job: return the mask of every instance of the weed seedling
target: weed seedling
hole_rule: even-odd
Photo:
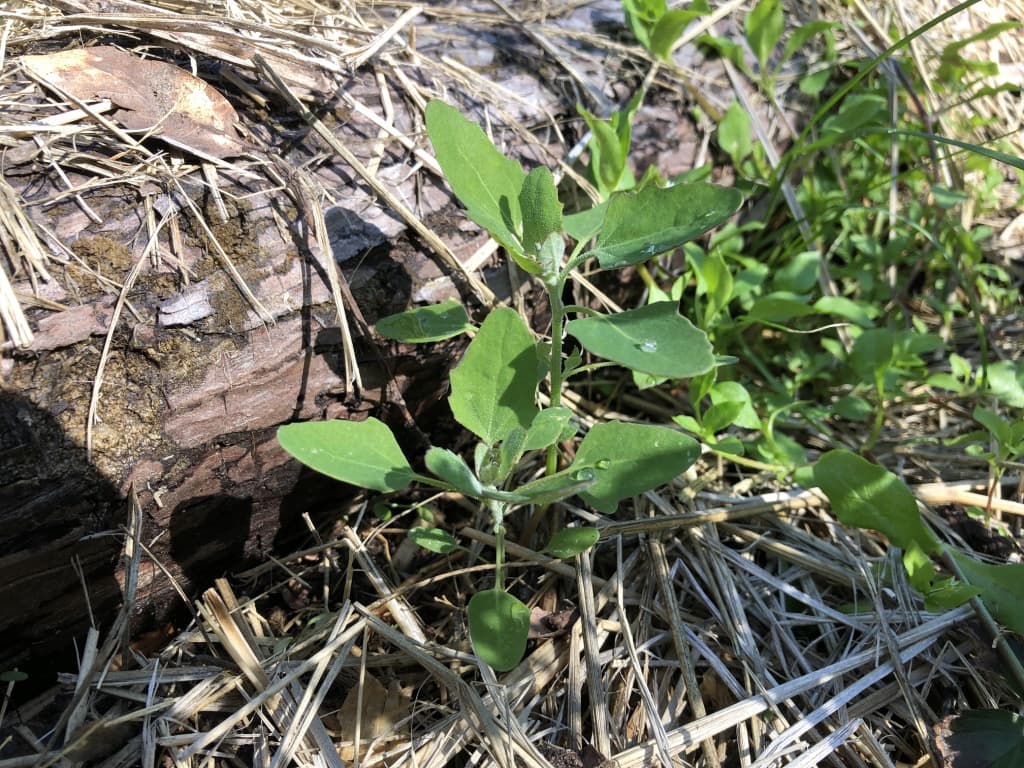
[[[377,419],[289,424],[277,431],[281,446],[309,467],[342,481],[384,493],[403,491],[414,483],[459,493],[478,502],[493,524],[495,539],[495,586],[474,595],[468,605],[470,637],[480,659],[499,671],[513,668],[525,653],[529,623],[529,608],[505,589],[504,540],[508,515],[520,507],[542,508],[574,495],[602,513],[614,513],[619,502],[669,482],[697,460],[700,445],[672,427],[619,422],[596,423],[580,439],[571,412],[560,403],[568,378],[597,366],[615,364],[652,376],[679,379],[707,373],[717,364],[706,334],[679,313],[676,301],[661,301],[610,316],[563,305],[564,286],[574,270],[589,260],[604,269],[624,269],[682,245],[732,216],[742,200],[737,191],[701,182],[613,193],[605,205],[574,215],[564,216],[551,172],[542,166],[526,173],[518,163],[500,154],[480,128],[445,103],[433,102],[426,109],[427,128],[438,161],[451,188],[472,220],[487,230],[521,269],[537,278],[545,288],[551,307],[550,337],[540,340],[515,311],[499,307],[486,316],[450,377],[450,407],[456,420],[479,439],[471,464],[448,448],[430,447],[423,460],[429,476],[415,472],[389,428]],[[379,332],[405,342],[439,340],[470,330],[468,315],[455,303],[415,309],[379,322]],[[597,529],[572,526],[557,533],[545,550],[557,557],[572,557],[597,542]],[[545,471],[540,478],[521,484],[518,471],[533,454],[542,454]],[[564,357],[562,339],[570,334],[586,352],[605,361],[584,366],[580,354]],[[538,407],[538,388],[546,380],[550,405]],[[572,461],[565,467],[560,445],[573,442]],[[430,547],[454,545],[436,534]]]

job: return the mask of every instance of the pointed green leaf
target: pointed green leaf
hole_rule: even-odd
[[[597,258],[602,268],[611,269],[638,263],[690,241],[709,229],[723,222],[737,210],[742,201],[742,196],[738,190],[704,183],[693,183],[664,188],[649,186],[637,191],[616,194],[609,203],[596,248],[591,254]]]
[[[422,343],[443,340],[473,330],[475,326],[471,323],[463,306],[459,301],[452,300],[395,314],[379,319],[376,324],[377,331],[384,337],[408,343]]]
[[[655,56],[665,61],[671,60],[672,46],[685,30],[690,23],[704,14],[703,11],[686,9],[674,9],[667,12],[658,20],[650,34],[649,49]]]
[[[864,331],[855,341],[849,357],[849,363],[852,369],[860,376],[871,382],[875,376],[886,373],[893,359],[894,350],[893,343],[893,333],[883,327]]]
[[[676,302],[659,302],[610,316],[601,315],[569,321],[566,332],[578,339],[583,347],[594,354],[637,371],[653,375],[674,378],[685,378],[703,373],[714,367],[714,355],[706,334],[677,312]]]
[[[459,548],[459,546],[455,539],[446,531],[436,528],[414,527],[409,530],[408,537],[420,547],[439,554],[447,554]]]
[[[765,70],[771,53],[782,35],[784,24],[784,18],[782,6],[780,0],[760,0],[754,8],[747,16],[745,20],[745,35],[759,63],[761,70]]]
[[[507,671],[515,667],[524,656],[528,639],[530,620],[530,609],[515,597],[501,590],[491,589],[474,594],[467,608],[471,641],[478,657],[497,671]]]
[[[844,524],[877,530],[886,535],[894,545],[905,550],[916,544],[923,552],[932,555],[939,551],[940,545],[934,533],[922,522],[913,494],[895,475],[851,452],[843,450],[833,450],[823,455],[814,468],[814,480],[831,502],[834,512]]]
[[[572,527],[565,528],[554,535],[544,550],[557,558],[564,559],[573,557],[591,548],[600,539],[600,533],[597,528],[589,527]]]
[[[691,438],[673,429],[659,426],[611,422],[594,425],[580,444],[572,467],[594,467],[596,482],[591,488],[579,494],[585,501],[606,514],[614,512],[620,500],[651,490],[670,481],[688,468],[700,456],[700,445]]]
[[[381,421],[371,417],[361,422],[335,421],[295,423],[280,427],[277,433],[278,441],[287,452],[307,466],[332,478],[364,488],[386,492],[402,490],[418,478],[398,445],[390,428]]]
[[[738,167],[742,161],[752,153],[753,147],[750,118],[746,110],[737,102],[733,102],[723,115],[718,127],[718,144],[728,154],[734,165]]]
[[[467,349],[461,361],[450,375],[451,391],[449,402],[456,420],[490,446],[502,439],[516,426],[528,428],[538,410],[534,401],[538,378],[536,347],[532,334],[516,312],[508,308],[498,308],[490,313]]]
[[[525,445],[528,431],[516,425],[499,444],[498,457],[498,467],[496,483],[502,483],[516,467],[526,449]]]
[[[483,491],[482,486],[462,457],[449,450],[436,447],[431,447],[427,452],[424,459],[427,468],[436,476],[450,485],[462,494],[475,498],[481,498]]]
[[[980,590],[980,599],[998,621],[1014,632],[1024,635],[1024,564],[993,565],[980,562],[951,548],[949,552],[959,568],[965,583]]]
[[[602,196],[606,198],[617,189],[626,169],[626,155],[621,146],[620,137],[609,121],[599,119],[580,106],[578,110],[584,118],[591,132],[591,138],[588,144],[590,155],[590,172]]]
[[[467,215],[475,222],[486,229],[505,249],[520,251],[522,220],[518,198],[526,176],[519,164],[501,154],[479,126],[463,117],[458,110],[440,101],[431,101],[425,111],[427,129],[438,161],[453,192],[467,209]]]
[[[522,243],[527,254],[537,254],[542,243],[553,233],[562,233],[562,205],[558,199],[557,192],[551,172],[548,168],[542,166],[536,168],[527,175],[519,195],[519,200],[523,221],[523,234]]]

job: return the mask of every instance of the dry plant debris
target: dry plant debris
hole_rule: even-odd
[[[520,594],[546,615],[561,614],[578,588],[578,615],[550,636],[540,632],[521,666],[499,679],[476,665],[452,606],[464,597],[463,582],[489,570],[468,560],[413,557],[399,569],[386,557],[401,532],[370,525],[364,510],[353,513],[353,525],[313,548],[239,575],[244,597],[222,580],[195,605],[192,622],[159,651],[126,642],[144,548],[137,507],[125,539],[126,605],[106,642],[90,636],[79,673],[61,678],[71,698],[52,731],[32,731],[33,716],[54,704],[49,696],[23,708],[18,735],[32,754],[0,760],[0,768],[73,762],[94,765],[547,765],[862,766],[895,768],[895,754],[925,762],[932,727],[967,691],[996,707],[1008,696],[967,608],[930,616],[900,578],[901,569],[881,538],[840,528],[812,493],[748,495],[762,478],[749,478],[729,494],[649,494],[635,507],[636,520],[604,522],[603,545],[574,564],[553,561],[527,547],[511,547]],[[419,177],[437,172],[420,136],[419,109],[430,96],[466,95],[530,155],[556,165],[569,153],[554,115],[562,98],[610,106],[600,87],[609,73],[640,67],[660,87],[698,94],[711,111],[729,101],[723,76],[653,66],[643,52],[596,33],[586,14],[614,14],[616,3],[424,5],[241,1],[220,3],[59,0],[0,8],[0,141],[5,177],[0,183],[0,307],[5,347],[41,351],[70,343],[56,322],[31,330],[24,308],[43,308],[67,322],[80,297],[57,277],[73,268],[118,299],[85,335],[106,335],[108,347],[122,310],[138,314],[127,293],[146,273],[175,275],[187,288],[161,308],[168,325],[195,322],[212,310],[206,276],[197,282],[180,230],[186,220],[207,235],[210,249],[252,311],[238,321],[246,329],[274,323],[294,308],[294,292],[250,286],[217,236],[237,201],[282,194],[309,223],[307,236],[325,261],[332,298],[343,329],[357,307],[335,269],[322,209],[357,192],[337,191],[338,175],[317,154],[294,168],[280,158],[280,134],[314,131],[345,160],[365,211],[381,199],[455,272],[487,262],[494,244],[471,242],[480,259],[458,258],[422,219],[444,203],[419,197]],[[102,222],[86,193],[113,188],[134,190],[146,200],[141,251],[118,273],[84,261],[40,211],[62,201],[78,206],[81,224]],[[506,55],[524,55],[524,30],[550,58],[548,82],[487,74]],[[184,108],[180,97],[151,101],[137,86],[144,71],[209,98],[215,120]],[[178,65],[139,58],[153,54],[215,69],[234,107]],[[26,199],[24,177],[47,170],[63,181],[35,200]],[[337,92],[353,126],[328,121],[315,109]],[[298,121],[269,127],[260,121],[283,103]],[[1019,129],[1020,111],[997,95],[1007,131]],[[86,432],[101,406],[102,366],[96,375]],[[472,269],[466,270],[470,297],[491,301]],[[48,96],[33,86],[29,73],[62,93]],[[920,490],[925,501],[951,500],[935,487]],[[360,381],[354,358],[348,355],[346,385]],[[84,90],[65,78],[69,65],[75,80],[94,68]],[[487,538],[468,527],[462,531],[479,548]],[[209,192],[213,206],[196,205],[197,189]],[[346,90],[355,72],[373,75]]]

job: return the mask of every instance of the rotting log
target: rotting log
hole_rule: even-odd
[[[82,636],[92,617],[104,629],[119,603],[123,579],[121,527],[127,522],[125,496],[134,487],[143,506],[145,556],[139,580],[135,628],[145,629],[182,610],[179,592],[194,596],[218,577],[300,544],[309,531],[301,519],[306,511],[330,534],[330,519],[347,501],[343,487],[305,472],[285,455],[274,438],[276,426],[294,419],[382,417],[393,425],[414,456],[443,409],[444,383],[456,346],[402,347],[367,332],[376,317],[403,309],[413,301],[458,294],[427,255],[398,228],[367,200],[334,209],[327,217],[335,257],[341,262],[353,305],[348,307],[362,386],[345,383],[341,336],[317,246],[276,223],[296,214],[270,195],[255,195],[231,209],[232,220],[214,226],[217,239],[276,322],[265,326],[243,299],[199,231],[181,213],[182,245],[176,256],[143,269],[116,324],[99,391],[90,459],[85,451],[85,426],[105,336],[113,320],[116,297],[85,268],[120,282],[141,255],[137,233],[148,201],[129,190],[88,200],[105,223],[95,226],[70,202],[28,212],[42,229],[57,232],[82,265],[70,259],[61,276],[79,292],[75,297],[57,280],[43,287],[66,309],[28,308],[36,342],[31,349],[7,352],[0,396],[0,626],[0,670],[72,667],[73,640]],[[195,201],[207,215],[212,209],[199,197]]]

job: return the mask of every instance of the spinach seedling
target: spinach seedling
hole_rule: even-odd
[[[459,493],[478,502],[493,524],[495,543],[495,585],[472,596],[468,606],[470,637],[478,657],[496,670],[511,670],[525,653],[529,623],[529,608],[505,589],[504,527],[510,513],[523,506],[541,508],[575,495],[602,513],[613,513],[620,501],[665,484],[687,469],[700,455],[699,443],[672,427],[620,422],[597,423],[576,443],[567,467],[558,447],[577,438],[578,427],[560,400],[567,378],[598,365],[618,364],[653,376],[684,378],[706,373],[717,364],[706,334],[680,315],[675,301],[662,301],[610,316],[588,311],[572,320],[562,297],[571,272],[588,260],[605,269],[624,268],[679,246],[724,221],[738,209],[742,197],[734,190],[702,183],[617,193],[597,208],[565,217],[550,170],[541,166],[526,173],[518,163],[500,154],[481,129],[447,104],[435,101],[426,108],[427,129],[438,161],[451,188],[471,219],[489,232],[520,268],[543,283],[551,305],[550,339],[539,339],[515,311],[500,307],[487,314],[450,376],[450,407],[456,420],[479,439],[472,465],[451,450],[432,446],[423,457],[428,475],[415,472],[389,428],[379,420],[296,423],[280,427],[277,437],[284,449],[310,467],[342,481],[381,492],[400,492],[415,483]],[[378,331],[403,341],[429,341],[454,336],[471,328],[465,311],[452,303],[415,309],[380,321]],[[558,558],[575,556],[597,543],[597,529],[574,526],[558,532],[545,550]],[[584,366],[579,354],[564,358],[561,344],[564,334],[572,335],[586,351],[607,362]],[[541,457],[546,471],[537,479],[520,483],[518,471],[533,456]],[[549,407],[538,407],[538,388],[546,380]]]

